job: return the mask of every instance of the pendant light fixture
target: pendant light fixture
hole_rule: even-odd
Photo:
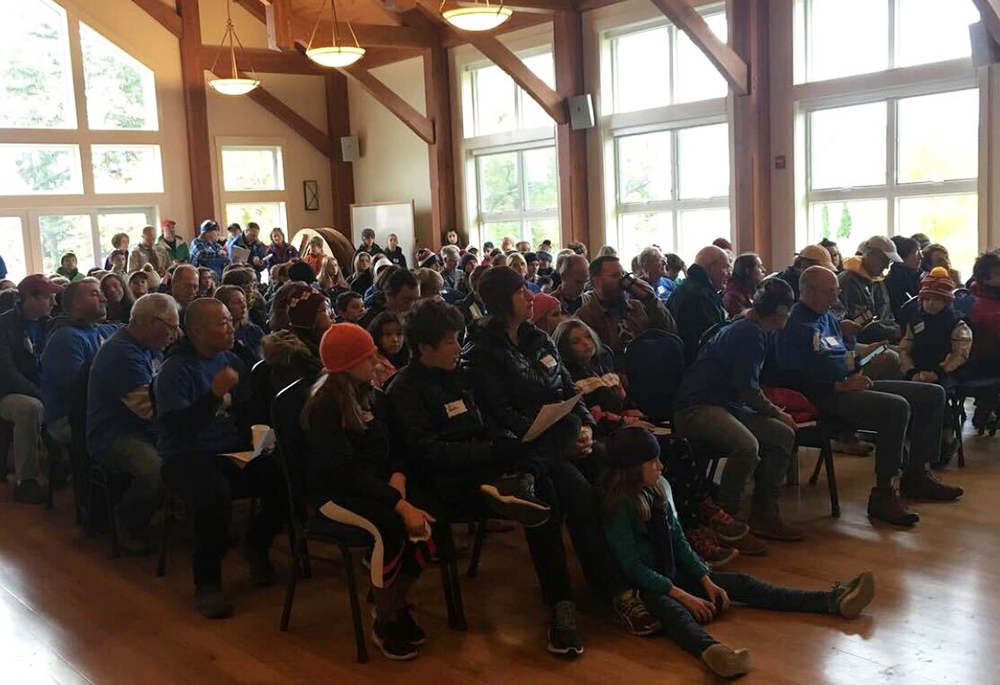
[[[330,0],[331,8],[332,32],[332,45],[327,47],[312,47],[313,41],[325,8],[326,0],[323,4],[312,32],[306,51],[306,56],[321,66],[331,68],[346,67],[360,60],[365,54],[366,50],[360,46],[349,20],[347,26],[353,40],[354,45],[344,45],[340,38],[336,7],[336,0]]]
[[[504,6],[503,1],[491,4],[489,0],[475,0],[471,3],[464,3],[460,6],[450,10],[442,11],[443,18],[456,28],[467,31],[487,31],[495,28],[506,22],[512,15],[512,10]],[[445,4],[443,0],[440,8],[443,10]]]
[[[231,69],[232,76],[228,78],[217,78],[209,81],[209,85],[218,92],[225,95],[242,95],[250,92],[259,86],[260,82],[245,50],[235,31],[234,25],[231,17],[230,2],[227,0],[226,6],[227,12],[227,22],[226,29],[214,62],[210,71],[214,71],[216,65],[226,46],[227,39],[229,46]],[[250,76],[240,77],[235,54],[235,48],[237,44],[250,65]]]

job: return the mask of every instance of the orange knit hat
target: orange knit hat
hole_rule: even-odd
[[[337,373],[349,370],[373,354],[377,349],[371,336],[364,328],[352,323],[333,324],[324,334],[320,343],[320,356],[325,370],[329,373]]]
[[[955,287],[948,270],[943,267],[939,266],[933,268],[921,281],[921,287],[919,293],[920,299],[935,298],[950,302],[955,299],[954,294]]]

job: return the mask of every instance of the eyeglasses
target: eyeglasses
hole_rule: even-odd
[[[159,321],[176,333],[182,330],[180,324],[174,324],[161,317],[153,317],[158,321]]]

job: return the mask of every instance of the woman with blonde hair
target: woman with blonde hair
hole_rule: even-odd
[[[327,256],[323,261],[317,279],[317,285],[327,296],[332,301],[336,300],[337,295],[350,289],[348,284],[341,271],[338,260],[333,256]]]

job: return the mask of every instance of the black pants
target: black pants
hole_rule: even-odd
[[[195,587],[221,586],[221,563],[228,549],[232,499],[253,496],[259,497],[260,507],[250,526],[247,543],[259,549],[267,549],[276,534],[282,529],[287,511],[284,494],[283,479],[280,469],[273,457],[266,455],[256,458],[241,469],[229,458],[203,453],[188,453],[171,456],[164,460],[162,476],[170,491],[183,500],[190,520],[194,545],[192,563]]]
[[[707,498],[714,498],[716,487],[707,477],[705,465],[696,459],[687,441],[665,438],[660,438],[661,452],[661,460],[664,465],[664,476],[670,485],[678,519],[684,530],[696,529],[700,524],[699,517],[699,504]]]

